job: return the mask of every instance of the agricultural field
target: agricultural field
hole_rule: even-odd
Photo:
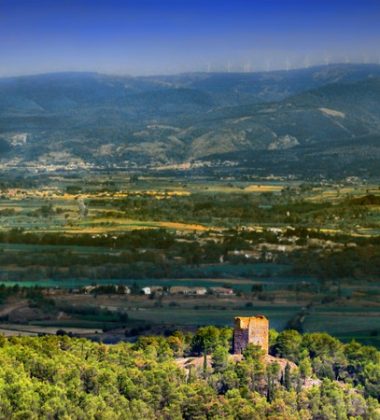
[[[279,330],[290,327],[304,331],[326,331],[348,341],[353,338],[379,346],[380,328],[380,186],[376,181],[353,180],[310,182],[292,179],[256,179],[248,177],[191,177],[154,174],[145,177],[113,172],[80,176],[56,175],[2,180],[0,196],[0,272],[1,332],[26,334],[51,333],[60,328],[71,329],[71,333],[89,335],[117,329],[119,338],[124,337],[129,328],[192,327],[206,324],[231,325],[234,316],[262,313],[269,317],[272,326]],[[186,296],[170,293],[172,286],[205,288],[206,296]],[[124,297],[114,294],[109,287],[128,287],[131,293]],[[12,309],[12,299],[21,294],[26,303],[23,308]],[[233,296],[224,297],[212,292],[214,288],[229,289]],[[161,290],[149,296],[140,296],[145,286]],[[104,288],[95,293],[86,293],[85,288],[92,285]]]

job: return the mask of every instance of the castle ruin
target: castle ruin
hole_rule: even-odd
[[[233,350],[234,354],[241,354],[247,346],[249,344],[259,345],[267,355],[268,354],[269,346],[269,321],[264,315],[257,315],[250,317],[235,317],[234,323]]]

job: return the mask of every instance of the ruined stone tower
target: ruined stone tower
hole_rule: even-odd
[[[269,321],[264,315],[257,315],[252,317],[235,317],[233,343],[233,350],[234,354],[241,354],[248,344],[254,344],[260,346],[267,355],[269,348]]]

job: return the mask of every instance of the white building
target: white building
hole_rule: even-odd
[[[150,287],[143,287],[141,290],[144,295],[150,295],[152,292]]]

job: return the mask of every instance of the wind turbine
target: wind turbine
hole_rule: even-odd
[[[251,71],[251,65],[250,63],[246,63],[243,68],[245,73],[250,73]]]
[[[290,60],[287,56],[286,61],[286,71],[289,71],[291,66]]]

